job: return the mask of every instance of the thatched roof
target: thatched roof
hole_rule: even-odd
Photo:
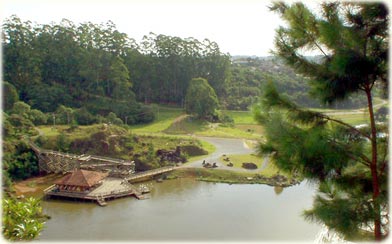
[[[55,184],[62,185],[76,186],[91,187],[95,185],[100,181],[108,176],[108,173],[103,173],[94,171],[90,171],[78,169],[68,174],[62,178],[56,181]]]

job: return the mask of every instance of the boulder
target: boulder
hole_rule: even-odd
[[[242,163],[242,168],[249,169],[256,169],[258,168],[257,165],[251,162],[246,162]]]

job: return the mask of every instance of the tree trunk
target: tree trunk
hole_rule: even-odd
[[[371,137],[372,157],[372,161],[370,167],[372,179],[373,195],[373,202],[375,211],[374,230],[374,235],[376,240],[381,240],[381,212],[380,205],[378,201],[378,197],[380,193],[378,176],[377,163],[377,133],[374,115],[372,100],[371,89],[369,85],[366,85],[365,91],[367,96],[369,113],[370,118],[371,130]]]

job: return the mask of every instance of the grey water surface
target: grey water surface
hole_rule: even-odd
[[[100,207],[96,203],[56,200],[47,200],[43,202],[44,212],[52,217],[47,224],[39,239],[43,241],[171,241],[313,241],[321,228],[318,224],[306,222],[300,213],[312,205],[312,200],[316,187],[304,182],[288,188],[280,189],[265,185],[249,184],[235,185],[201,182],[191,179],[176,179],[166,181],[162,183],[150,182],[151,191],[149,200],[140,200],[130,197],[109,201],[107,207]]]

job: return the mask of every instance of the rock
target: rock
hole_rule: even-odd
[[[182,163],[186,162],[186,158],[185,157],[181,155],[181,151],[180,147],[177,147],[176,150],[170,150],[160,149],[156,151],[156,154],[159,158],[160,156],[160,162],[162,162],[167,161],[177,163]]]
[[[243,164],[242,162],[242,167],[246,169],[256,169],[258,168],[257,165],[251,162],[244,162]]]
[[[212,165],[209,163],[205,163],[203,166],[203,167],[208,168],[212,168]]]

